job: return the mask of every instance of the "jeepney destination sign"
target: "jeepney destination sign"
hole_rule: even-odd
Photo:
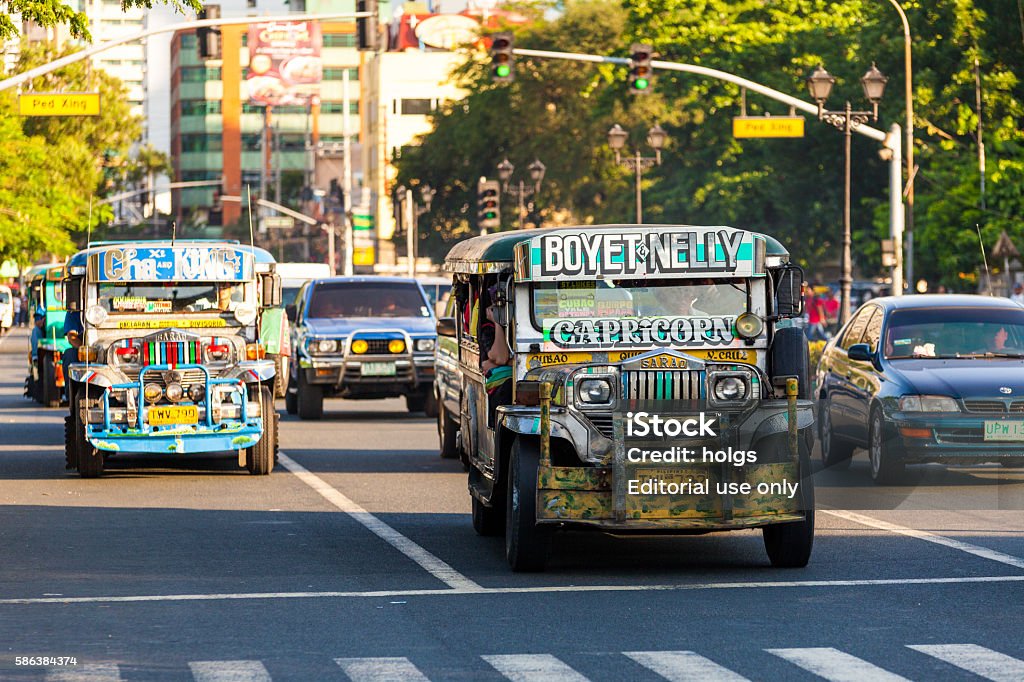
[[[530,280],[561,280],[574,277],[631,277],[720,275],[744,277],[754,275],[754,244],[759,235],[730,228],[701,229],[680,227],[663,231],[650,230],[613,232],[590,232],[583,230],[569,234],[563,232],[538,236],[529,241],[530,261]]]
[[[97,281],[244,281],[251,278],[251,260],[242,249],[221,246],[213,247],[168,247],[152,248],[127,246],[122,248],[113,248],[96,255],[96,273]]]

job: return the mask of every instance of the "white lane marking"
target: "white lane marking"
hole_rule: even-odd
[[[932,533],[902,526],[846,510],[818,510],[828,514],[864,525],[918,539],[961,551],[982,558],[987,559],[1018,568],[1024,569],[1024,559],[986,548]]]
[[[262,662],[255,660],[232,660],[230,661],[200,661],[188,662],[195,682],[271,682],[272,678]]]
[[[974,644],[949,644],[945,645],[906,645],[912,649],[936,658],[986,679],[998,682],[1017,682],[1024,679],[1024,661]]]
[[[353,682],[429,682],[428,678],[413,664],[406,657],[382,657],[378,658],[336,658],[335,661]]]
[[[628,657],[671,682],[748,682],[746,678],[692,651],[640,651],[638,652],[622,652]]]
[[[323,480],[281,452],[278,460],[283,466],[336,507],[348,515],[413,561],[440,581],[455,589],[468,590],[483,590],[480,585],[458,572],[454,568],[380,520]]]
[[[1024,582],[1024,575],[934,578],[918,578],[799,581],[773,581],[753,582],[638,585],[586,585],[413,590],[286,592],[186,594],[78,597],[0,598],[0,605],[163,602],[282,599],[347,598],[384,598],[426,596],[462,596],[512,594],[677,591],[730,589],[797,588],[880,586],[968,584],[975,583],[1007,583]]]
[[[800,648],[766,649],[766,651],[782,658],[810,672],[833,682],[861,682],[866,679],[875,682],[909,682],[907,679],[878,667],[862,659],[830,647],[822,648]]]
[[[121,682],[118,664],[88,664],[47,669],[45,679],[49,682]]]
[[[481,657],[505,677],[513,682],[547,682],[553,680],[561,682],[589,682],[587,678],[551,654],[517,654],[515,655],[486,655]]]

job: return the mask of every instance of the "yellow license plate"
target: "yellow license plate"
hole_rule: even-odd
[[[171,406],[167,407],[150,407],[148,413],[148,420],[151,425],[165,425],[194,424],[198,423],[199,413],[197,406]]]

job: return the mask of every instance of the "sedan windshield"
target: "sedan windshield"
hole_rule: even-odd
[[[957,358],[1024,357],[1024,309],[998,308],[973,308],[948,307],[895,311],[891,316],[885,334],[884,352],[887,359],[928,358]]]
[[[414,283],[392,282],[329,282],[318,284],[313,290],[306,317],[311,318],[381,317],[430,317],[430,309],[419,288]]]

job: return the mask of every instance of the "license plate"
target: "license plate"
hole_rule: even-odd
[[[152,425],[165,425],[194,424],[198,423],[199,412],[197,406],[171,406],[167,407],[151,407],[148,411],[148,422]]]
[[[1024,441],[1024,421],[984,421],[984,441],[1005,441],[1020,442]]]
[[[392,362],[364,362],[361,366],[361,374],[365,376],[396,376],[396,364]]]

